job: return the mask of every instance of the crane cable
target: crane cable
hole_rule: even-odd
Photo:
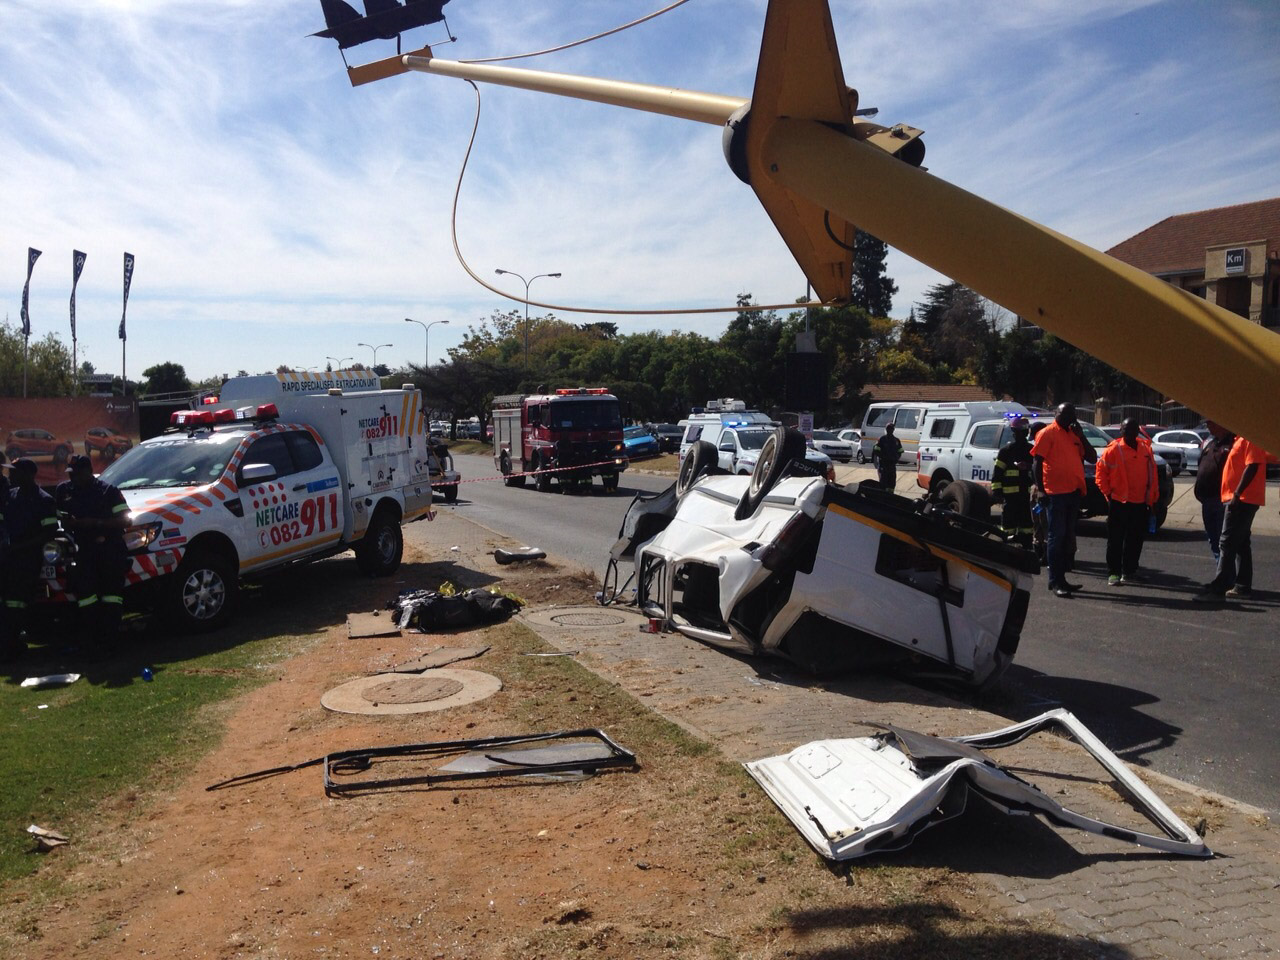
[[[812,301],[797,301],[774,304],[737,304],[730,306],[653,309],[629,309],[575,306],[536,301],[507,292],[489,283],[472,269],[461,251],[457,234],[457,211],[460,191],[478,130],[481,102],[480,90],[475,82],[468,79],[464,81],[473,87],[476,97],[476,113],[472,130],[455,186],[451,212],[451,239],[456,259],[470,277],[480,285],[496,295],[518,303],[547,310],[583,314],[645,316],[753,312],[772,310],[787,310],[836,306]]]
[[[470,64],[494,63],[536,57],[568,49],[601,39],[638,25],[667,13],[690,1],[688,0],[676,0],[665,7],[625,24],[597,34],[557,46],[537,51],[513,55],[485,58],[461,60],[459,62]]]

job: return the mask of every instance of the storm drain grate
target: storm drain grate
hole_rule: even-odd
[[[617,626],[625,623],[626,619],[615,614],[588,612],[579,612],[553,615],[550,619],[558,625],[580,627],[594,627]]]

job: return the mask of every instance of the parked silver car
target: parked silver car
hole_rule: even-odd
[[[1175,430],[1158,431],[1152,438],[1153,449],[1158,449],[1156,445],[1177,447],[1183,454],[1183,462],[1188,472],[1195,472],[1198,467],[1203,440],[1199,434],[1192,430]]]

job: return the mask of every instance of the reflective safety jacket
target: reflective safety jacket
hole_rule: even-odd
[[[1132,504],[1154,504],[1160,495],[1154,458],[1150,443],[1139,435],[1133,448],[1122,438],[1112,441],[1098,458],[1095,470],[1096,483],[1101,493],[1110,500]]]
[[[991,492],[1008,499],[1020,496],[1029,496],[1032,485],[1032,463],[1031,444],[1026,438],[1014,440],[1000,449],[996,458],[992,475]]]

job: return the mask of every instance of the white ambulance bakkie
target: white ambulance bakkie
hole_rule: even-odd
[[[121,489],[129,505],[133,524],[126,539],[132,562],[125,591],[156,591],[150,602],[186,630],[209,630],[225,624],[234,613],[240,578],[354,549],[361,570],[370,576],[388,576],[398,568],[403,548],[401,524],[426,516],[432,504],[431,460],[420,392],[407,385],[401,390],[381,390],[379,378],[356,370],[331,373],[287,373],[227,380],[216,406],[173,414],[171,430],[139,445],[104,471],[101,478]]]

